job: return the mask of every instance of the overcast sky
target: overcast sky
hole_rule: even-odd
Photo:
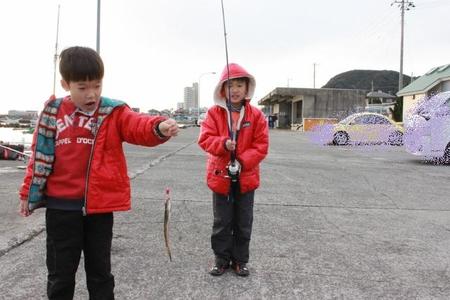
[[[352,69],[399,70],[400,44],[400,9],[389,0],[327,0],[317,1],[295,0],[224,0],[228,39],[229,61],[239,63],[255,76],[257,84],[253,104],[277,87],[284,86],[313,88],[313,64],[316,63],[316,87],[321,87],[333,76]],[[100,52],[105,64],[103,96],[124,100],[131,106],[142,110],[176,108],[176,103],[183,101],[183,89],[200,79],[201,106],[211,106],[213,89],[226,62],[220,0],[103,0],[101,12],[101,41]],[[0,114],[12,109],[26,109],[41,110],[44,101],[53,92],[53,63],[56,35],[57,6],[61,5],[58,51],[76,45],[96,47],[97,0],[0,1],[0,85],[1,89]],[[450,0],[415,0],[416,7],[405,13],[405,33],[404,74],[422,75],[432,67],[450,63],[450,26],[448,20]],[[58,74],[56,96],[66,95],[60,87]],[[200,75],[208,72],[216,72],[216,75]]]

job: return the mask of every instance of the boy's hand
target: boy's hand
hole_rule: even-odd
[[[227,139],[225,145],[227,150],[230,151],[234,151],[236,147],[236,141],[232,141],[231,139]]]
[[[32,211],[31,213],[28,207],[28,203],[27,200],[20,200],[19,211],[20,215],[24,217],[27,217],[32,214]]]
[[[176,121],[172,119],[168,119],[160,123],[159,124],[159,130],[164,136],[168,137],[177,136],[177,135],[179,131],[178,125]]]

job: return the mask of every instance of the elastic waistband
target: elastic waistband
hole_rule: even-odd
[[[82,198],[76,199],[58,198],[54,197],[46,196],[46,207],[52,209],[56,209],[70,211],[81,211],[83,206],[84,206],[84,199]]]

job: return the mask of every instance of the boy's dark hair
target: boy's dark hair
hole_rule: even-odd
[[[59,70],[62,77],[67,83],[81,81],[102,80],[104,75],[104,66],[101,58],[96,51],[90,48],[76,46],[65,49],[61,52],[60,57]]]

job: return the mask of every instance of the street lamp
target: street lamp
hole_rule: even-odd
[[[198,80],[198,85],[197,90],[198,88],[197,103],[197,125],[199,124],[200,110],[200,84],[201,78],[205,75],[213,75],[217,73],[215,72],[205,72],[200,74]]]
[[[101,0],[97,0],[97,28],[96,45],[96,51],[99,55],[100,53],[100,27],[101,7]]]

